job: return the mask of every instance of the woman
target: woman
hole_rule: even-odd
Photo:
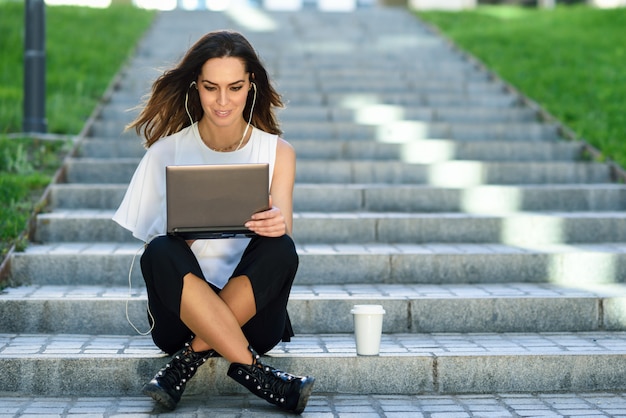
[[[230,362],[228,375],[258,396],[286,410],[298,413],[303,412],[315,379],[291,375],[260,363],[258,353],[264,354],[281,341],[289,341],[293,333],[286,308],[289,295],[298,264],[298,257],[290,237],[292,225],[292,202],[295,173],[295,153],[292,147],[278,136],[280,131],[272,108],[282,106],[280,97],[270,84],[267,73],[249,42],[239,33],[228,31],[208,33],[192,46],[178,65],[161,76],[153,83],[151,95],[137,119],[128,125],[146,138],[147,151],[135,172],[125,196],[113,219],[146,243],[141,266],[148,293],[148,308],[152,337],[156,345],[174,357],[143,387],[143,392],[167,408],[175,409],[188,381],[208,358],[220,355]],[[245,226],[257,235],[250,239],[186,240],[165,234],[165,165],[222,164],[227,163],[268,163],[270,167],[270,209],[253,215]]]

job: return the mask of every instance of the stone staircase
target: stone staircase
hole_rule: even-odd
[[[349,14],[299,13],[272,14],[162,13],[123,72],[121,82],[67,168],[67,183],[53,185],[49,211],[38,216],[35,242],[12,258],[12,281],[18,285],[0,294],[0,393],[10,395],[67,396],[134,396],[165,360],[149,337],[137,335],[126,320],[126,311],[138,328],[147,329],[144,288],[137,262],[129,275],[133,260],[143,246],[110,219],[143,152],[141,140],[121,130],[134,114],[125,110],[137,104],[156,75],[155,67],[166,67],[206,31],[230,27],[243,32],[258,49],[289,106],[280,115],[285,135],[298,151],[294,233],[301,262],[289,307],[297,337],[271,351],[271,365],[291,371],[316,375],[318,393],[435,394],[619,390],[626,386],[626,186],[613,182],[609,165],[585,161],[584,143],[562,141],[557,126],[544,123],[520,99],[401,9],[369,8]],[[380,357],[356,357],[350,308],[357,303],[381,303],[386,310]],[[215,358],[202,367],[187,392],[201,394],[242,393],[225,375],[227,362]],[[261,21],[266,30],[253,29]]]

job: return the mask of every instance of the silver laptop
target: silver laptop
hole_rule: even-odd
[[[231,164],[229,165],[202,165],[166,166],[166,175],[167,233],[189,239],[208,239],[242,237],[256,235],[249,230],[244,225],[254,213],[269,209],[269,164]]]

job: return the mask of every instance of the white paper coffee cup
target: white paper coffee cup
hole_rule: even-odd
[[[366,356],[369,355],[378,355],[380,350],[380,346],[382,330],[383,316],[385,312],[382,305],[354,305],[351,313],[354,319],[354,328],[357,354]]]

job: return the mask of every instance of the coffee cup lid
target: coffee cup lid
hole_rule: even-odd
[[[385,314],[385,311],[382,305],[354,305],[351,311],[351,314]]]

